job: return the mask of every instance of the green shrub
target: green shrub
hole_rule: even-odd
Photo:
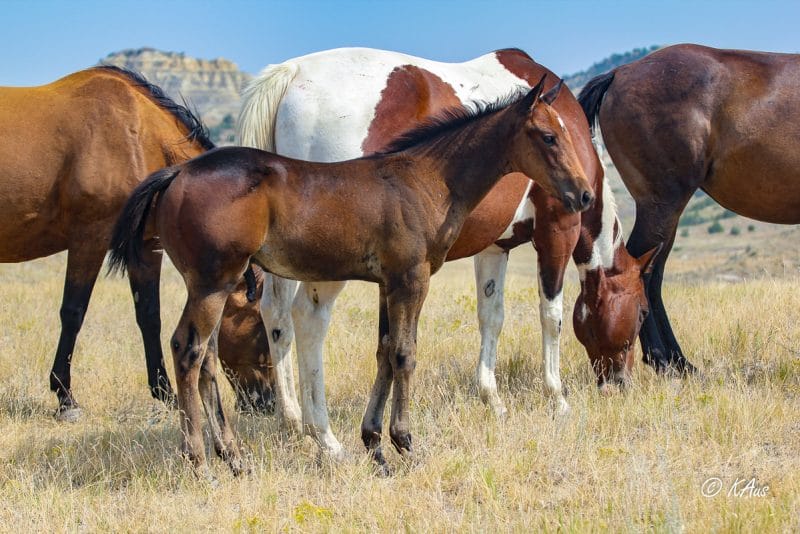
[[[708,233],[710,234],[719,233],[724,231],[724,228],[717,219],[707,228]]]
[[[732,226],[729,231],[730,235],[731,235],[735,236],[740,234],[740,230],[738,226]]]

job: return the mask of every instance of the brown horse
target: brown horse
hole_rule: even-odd
[[[800,55],[793,55],[717,49],[694,45],[678,45],[663,49],[591,80],[578,97],[591,123],[598,119],[608,151],[636,203],[636,221],[627,246],[633,255],[662,242],[667,245],[646,281],[651,313],[643,325],[640,335],[645,361],[659,371],[691,372],[694,368],[686,359],[673,333],[661,294],[664,267],[674,240],[680,215],[694,192],[700,188],[725,207],[742,215],[767,222],[789,224],[800,223]]]
[[[393,389],[390,431],[392,442],[402,455],[412,453],[409,418],[410,382],[415,365],[417,323],[431,275],[441,267],[468,214],[500,179],[511,171],[546,177],[540,184],[575,211],[594,199],[568,133],[556,111],[549,104],[558,93],[541,97],[544,78],[523,97],[504,105],[491,105],[476,114],[457,110],[401,138],[381,155],[338,163],[308,163],[249,148],[222,148],[153,175],[136,189],[123,211],[112,238],[112,265],[122,267],[137,258],[149,206],[160,192],[155,208],[156,229],[165,250],[185,280],[189,298],[172,340],[185,449],[196,467],[204,464],[200,407],[204,404],[216,451],[236,474],[241,468],[238,449],[218,396],[214,332],[220,321],[226,300],[252,259],[267,271],[281,277],[316,281],[358,279],[380,284],[378,370],[362,425],[362,440],[377,463],[386,466],[380,446],[383,412],[391,384]]]
[[[161,90],[136,74],[119,68],[105,66],[83,70],[44,86],[27,88],[0,87],[0,171],[0,197],[5,208],[0,213],[0,262],[21,262],[68,250],[65,286],[60,314],[62,327],[49,384],[58,397],[57,417],[66,420],[78,418],[80,411],[71,390],[70,367],[75,344],[97,276],[103,262],[114,221],[131,191],[145,176],[159,168],[189,159],[213,146],[199,120],[189,110],[168,98]],[[129,272],[137,319],[144,342],[149,384],[153,397],[170,402],[173,396],[164,367],[160,341],[159,286],[161,252],[147,245],[142,252],[149,261],[133,266]]]
[[[610,189],[603,181],[603,170],[595,152],[583,110],[569,91],[561,91],[552,104],[570,132],[578,157],[598,198],[583,214],[570,213],[537,185],[518,173],[501,180],[469,215],[457,240],[448,253],[448,261],[475,254],[475,275],[481,344],[476,376],[480,397],[500,416],[507,410],[497,390],[495,375],[497,346],[503,322],[504,277],[510,250],[530,241],[536,247],[539,272],[539,302],[545,387],[561,413],[570,409],[561,387],[559,356],[564,274],[571,254],[579,270],[583,289],[595,293],[579,302],[576,329],[586,346],[600,386],[623,379],[646,304],[640,274],[651,255],[636,261],[627,254]],[[451,106],[469,107],[473,99],[492,100],[516,86],[531,86],[546,73],[555,87],[558,77],[517,48],[498,50],[461,63],[443,63],[396,52],[364,48],[341,48],[318,52],[267,67],[246,89],[239,124],[243,144],[293,157],[321,161],[340,161],[377,152],[405,130]],[[275,339],[269,338],[271,355],[275,357],[277,403],[289,426],[300,428],[300,409],[293,394],[289,350],[296,328],[302,408],[302,427],[328,452],[336,456],[342,448],[330,428],[325,400],[322,346],[336,296],[345,282],[303,282],[295,295],[295,283],[269,275],[265,279],[273,294],[262,315],[267,330],[281,332]],[[253,323],[260,310],[240,296],[237,314],[229,307],[220,329],[220,345],[228,337],[242,335],[241,323]],[[252,351],[219,352],[221,361],[241,369],[262,364],[264,345],[255,344]],[[265,398],[274,391],[237,373],[240,406],[250,403],[245,394],[262,391]],[[250,334],[251,339],[267,340],[264,328],[257,326]]]
[[[503,321],[504,279],[510,250],[531,241],[537,249],[544,383],[559,412],[569,411],[559,373],[559,338],[561,329],[564,275],[570,255],[578,267],[585,296],[577,307],[576,330],[586,346],[600,386],[624,380],[646,303],[640,275],[652,254],[637,261],[627,254],[616,214],[612,193],[603,179],[603,169],[595,152],[584,113],[570,91],[561,91],[552,104],[570,133],[578,156],[597,198],[583,214],[571,213],[522,174],[510,175],[501,180],[469,215],[447,260],[474,255],[481,348],[476,372],[479,396],[501,417],[506,411],[495,380],[496,351]],[[296,158],[332,162],[368,155],[380,150],[405,130],[451,106],[470,107],[475,98],[490,101],[518,86],[533,86],[545,73],[554,88],[558,78],[517,48],[498,50],[462,63],[443,63],[395,52],[363,48],[342,48],[315,53],[267,67],[246,89],[239,122],[242,143]],[[329,453],[336,457],[343,450],[330,428],[325,399],[322,347],[334,302],[345,282],[303,282],[295,295],[296,283],[267,275],[269,306],[261,306],[277,376],[277,404],[287,425],[300,429],[300,408],[293,393],[292,369],[287,366],[292,339],[296,337],[302,405],[302,427]],[[260,324],[249,335],[253,341],[236,352],[219,349],[223,365],[244,369],[262,367],[267,337]],[[234,304],[242,307],[237,314],[229,307],[221,324],[220,341],[243,334],[242,324],[257,325],[258,306],[240,296]],[[258,379],[252,380],[235,371],[239,405],[250,405],[250,398],[270,398],[273,392]]]

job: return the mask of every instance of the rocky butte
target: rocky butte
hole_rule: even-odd
[[[182,97],[199,112],[204,122],[211,128],[213,137],[224,144],[230,144],[233,140],[233,120],[237,115],[240,102],[240,92],[252,76],[240,70],[234,62],[221,58],[210,60],[194,58],[183,53],[165,52],[151,48],[129,49],[112,53],[100,60],[100,64],[116,65],[142,73],[147,79],[163,88],[170,97],[181,103]]]

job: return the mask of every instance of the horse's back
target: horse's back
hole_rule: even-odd
[[[525,81],[503,68],[492,53],[461,63],[443,63],[396,52],[362,48],[343,48],[315,53],[287,61],[297,66],[297,73],[281,101],[276,118],[276,151],[289,156],[317,161],[336,161],[355,158],[378,149],[390,139],[445,108],[467,104],[473,101],[492,101],[509,93],[515,86],[524,85]]]
[[[800,56],[735,50],[724,50],[695,45],[676,45],[655,52],[640,60],[617,69],[600,111],[600,122],[606,143],[629,188],[636,198],[654,198],[676,188],[687,191],[701,186],[723,205],[744,215],[774,222],[793,222],[800,217],[783,215],[800,209],[800,104]],[[777,192],[769,201],[759,195],[742,195],[745,184],[760,182],[760,189]]]
[[[107,230],[130,191],[148,172],[164,165],[164,151],[156,138],[171,128],[171,143],[179,142],[182,134],[171,119],[136,86],[120,74],[102,69],[86,69],[38,87],[0,88],[0,198],[5,205],[0,226],[0,261],[24,261],[69,248],[71,241],[86,238],[78,233],[87,231],[97,236],[97,228]]]

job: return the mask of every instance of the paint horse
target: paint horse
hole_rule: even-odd
[[[561,324],[563,277],[570,254],[578,266],[583,289],[576,316],[576,331],[586,345],[601,384],[623,377],[633,356],[631,352],[646,305],[640,274],[653,254],[634,260],[625,249],[610,189],[604,184],[603,170],[592,145],[588,125],[579,104],[569,91],[561,91],[552,103],[570,133],[579,159],[598,198],[580,217],[546,194],[541,186],[516,173],[507,176],[497,184],[469,216],[447,259],[456,259],[475,254],[478,315],[482,340],[477,375],[480,397],[502,415],[506,409],[497,391],[495,372],[497,342],[502,327],[504,281],[509,250],[531,240],[538,251],[540,313],[546,386],[563,412],[568,409],[559,374],[559,337]],[[519,50],[500,50],[460,64],[439,63],[394,52],[366,49],[336,49],[295,59],[265,69],[245,91],[240,122],[242,143],[294,157],[334,162],[379,151],[399,134],[449,106],[469,107],[473,99],[492,100],[518,86],[531,86],[545,73],[555,86],[557,77]],[[344,286],[344,282],[303,282],[295,295],[295,283],[266,275],[271,300],[261,309],[267,333],[255,328],[249,337],[268,340],[280,380],[278,403],[291,426],[300,427],[300,409],[295,398],[289,352],[296,327],[303,425],[325,450],[337,456],[342,448],[330,429],[324,392],[322,347],[335,298]],[[244,368],[263,365],[263,349],[235,353],[220,350],[221,361]],[[229,317],[240,323],[256,311],[243,305],[240,314],[231,309]],[[236,387],[251,392],[262,390],[259,384],[241,377]],[[232,323],[222,322],[222,337]],[[548,177],[534,174],[536,181],[546,181]]]
[[[0,87],[0,171],[0,196],[4,207],[0,215],[0,262],[21,262],[68,250],[65,286],[60,313],[62,327],[49,382],[58,399],[57,418],[75,421],[81,413],[71,389],[70,366],[77,336],[82,324],[96,279],[104,260],[113,224],[126,199],[137,184],[152,171],[191,158],[213,146],[199,120],[189,110],[168,98],[162,90],[137,74],[107,65],[77,72],[45,86],[25,88]],[[129,272],[137,319],[144,343],[150,391],[154,397],[172,403],[173,395],[164,367],[160,338],[159,287],[161,252],[149,241],[141,252],[149,261],[132,266]]]
[[[699,187],[723,206],[742,215],[770,223],[800,224],[800,80],[800,55],[721,50],[695,45],[678,45],[656,51],[642,59],[592,79],[584,88],[579,99],[591,123],[598,120],[608,151],[636,203],[636,220],[627,247],[634,254],[663,241],[665,248],[645,282],[651,310],[640,335],[645,361],[659,372],[672,370],[682,373],[693,371],[673,332],[661,294],[664,267],[675,238],[679,217],[693,194]]]
[[[390,385],[393,391],[390,430],[391,441],[402,455],[413,452],[409,416],[410,384],[416,362],[417,324],[431,275],[439,269],[468,215],[499,180],[512,171],[543,177],[540,185],[575,211],[591,203],[594,198],[567,131],[550,101],[556,94],[540,99],[545,77],[522,97],[471,112],[455,109],[401,137],[379,155],[336,163],[311,163],[245,147],[221,148],[184,163],[155,173],[134,191],[117,223],[112,240],[111,266],[122,267],[136,262],[150,206],[158,195],[154,210],[157,236],[187,285],[187,303],[171,341],[186,454],[196,467],[205,465],[200,402],[205,408],[216,451],[236,474],[241,470],[241,456],[220,401],[216,376],[216,331],[225,302],[252,260],[268,272],[280,277],[316,281],[359,279],[380,284],[380,311],[376,377],[362,424],[362,440],[379,466],[387,466],[381,450],[382,419]],[[269,302],[273,292],[264,290],[261,302]]]

